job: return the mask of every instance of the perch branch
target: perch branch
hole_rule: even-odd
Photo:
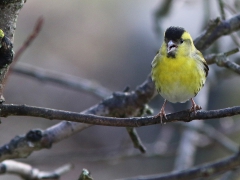
[[[88,114],[84,114],[80,113],[54,109],[37,107],[25,105],[4,104],[0,106],[1,113],[1,117],[16,116],[26,116],[39,117],[51,120],[55,119],[56,120],[66,120],[70,121],[96,125],[112,126],[121,127],[137,127],[151,125],[160,123],[160,118],[152,116],[144,117],[137,117],[123,118],[109,117],[99,116]],[[205,111],[198,111],[195,113],[190,111],[189,109],[169,114],[167,114],[167,120],[163,120],[166,123],[178,121],[187,122],[198,119],[203,120],[232,116],[240,114],[240,106],[233,106],[235,107],[230,107],[222,109],[213,110]]]

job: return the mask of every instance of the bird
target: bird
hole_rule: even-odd
[[[165,106],[167,101],[174,103],[180,102],[181,103],[191,100],[192,105],[189,111],[196,113],[196,111],[201,109],[201,106],[197,105],[193,99],[198,93],[204,85],[208,74],[209,68],[201,52],[197,50],[194,44],[191,36],[184,28],[176,26],[171,26],[165,30],[163,42],[159,50],[153,60],[151,64],[152,69],[151,72],[151,77],[155,85],[157,92],[164,98],[164,102],[162,107],[159,113],[154,117],[160,117],[161,123],[163,122],[163,116],[167,121],[165,110]]]

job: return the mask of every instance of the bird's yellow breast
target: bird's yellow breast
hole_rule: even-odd
[[[197,94],[203,85],[205,81],[205,75],[202,63],[196,60],[191,55],[185,56],[179,56],[176,58],[172,58],[165,56],[157,55],[154,60],[153,65],[152,74],[152,78],[159,93],[166,99],[171,102],[184,102],[193,97]]]

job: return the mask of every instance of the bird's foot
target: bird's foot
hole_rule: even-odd
[[[192,106],[190,110],[190,112],[194,112],[196,114],[197,109],[198,110],[201,110],[202,108],[202,107],[196,104],[192,98],[191,97]]]
[[[162,125],[164,123],[163,120],[167,120],[167,117],[163,106],[160,111],[157,115],[154,116],[154,118],[156,118],[160,117],[160,121]]]

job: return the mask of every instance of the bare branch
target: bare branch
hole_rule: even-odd
[[[239,48],[235,48],[231,50],[223,53],[215,54],[211,54],[207,55],[204,57],[208,64],[208,65],[216,63],[217,64],[221,64],[222,59],[226,59],[227,57],[236,53],[239,52]]]
[[[220,23],[220,18],[217,18],[214,20],[209,21],[208,25],[205,29],[194,41],[194,43],[196,47],[198,50],[202,50],[206,48],[205,45],[206,47],[205,43],[212,34],[212,33],[216,27],[220,25],[221,21]],[[211,45],[213,43],[212,41]]]
[[[0,106],[1,112],[1,117],[14,116],[28,116],[45,118],[51,120],[55,119],[60,120],[66,120],[74,122],[79,122],[89,124],[109,126],[124,127],[137,127],[151,125],[160,123],[160,119],[153,116],[143,117],[118,118],[114,117],[109,117],[97,116],[89,114],[84,114],[80,113],[54,109],[37,107],[33,106],[8,104],[4,104]],[[207,120],[208,119],[219,118],[236,115],[240,114],[240,106],[234,106],[234,107],[214,110],[204,111],[198,111],[195,113],[190,111],[189,109],[178,112],[167,114],[167,120],[165,120],[165,124],[166,123],[177,121],[189,122],[193,120],[199,119],[203,119]]]
[[[71,170],[74,167],[70,164],[67,164],[61,167],[60,167],[53,171],[49,172],[41,171],[27,164],[10,160],[6,160],[1,163],[0,164],[0,174],[14,174],[22,177],[29,180],[33,180],[50,179],[60,179],[60,176]]]
[[[45,148],[50,148],[53,144],[58,142],[70,136],[87,128],[93,126],[90,124],[84,124],[76,122],[63,121],[45,130],[31,130],[26,134],[22,136],[17,136],[8,143],[0,147],[0,161],[7,159],[9,159],[29,156],[32,152]],[[76,114],[93,114],[102,116],[129,117],[136,116],[142,112],[146,108],[146,104],[153,96],[155,91],[154,86],[149,76],[146,81],[141,85],[137,87],[135,91],[129,92],[121,92],[115,93],[111,96],[100,103],[82,112]],[[45,114],[49,109],[45,109],[42,113]]]
[[[23,53],[30,45],[37,36],[41,30],[43,24],[43,20],[44,21],[42,17],[39,17],[36,23],[32,33],[31,33],[23,44],[20,48],[16,53],[14,57],[14,60],[13,60],[15,64],[19,59],[20,57]]]
[[[224,9],[225,4],[224,4],[223,0],[218,0],[219,7],[221,14],[222,21],[223,20],[227,19],[226,18],[225,12]]]
[[[53,83],[79,91],[84,91],[92,94],[99,98],[105,98],[111,94],[111,92],[106,88],[97,83],[96,82],[66,74],[48,70],[43,69],[39,68],[26,64],[22,63],[18,63],[18,65],[13,68],[12,71],[13,72],[18,74],[27,76],[33,78],[43,82]]]
[[[146,148],[145,147],[141,141],[141,140],[137,133],[135,128],[129,127],[126,128],[134,145],[134,147],[140,150],[142,152],[140,153],[144,153],[146,152]]]
[[[206,29],[199,37],[194,40],[194,43],[197,48],[197,49],[202,50],[206,49],[214,42],[220,37],[224,35],[228,35],[235,31],[239,30],[240,28],[240,14],[238,14],[229,19],[225,20],[222,21],[218,18],[213,21],[212,20]]]
[[[184,171],[169,173],[171,174],[161,175],[147,176],[137,177],[122,179],[123,180],[191,180],[196,178],[205,177],[209,177],[216,174],[226,172],[230,170],[232,170],[240,165],[240,152],[236,153],[236,154],[222,160],[212,163],[193,168]]]
[[[232,50],[225,53],[213,54],[207,55],[206,57],[207,63],[212,64],[212,63],[216,63],[217,65],[222,67],[226,67],[239,74],[240,74],[240,66],[234,62],[229,61],[228,56],[233,54],[237,52],[239,52],[239,48],[236,48]]]
[[[5,35],[5,37],[9,38],[12,43],[13,39],[13,38],[16,27],[17,18],[21,8],[22,8],[25,2],[25,0],[16,0],[12,1],[10,0],[8,1],[0,1],[0,9],[1,7],[0,14],[0,29],[2,29]],[[9,68],[9,64],[6,64],[6,66],[0,68],[0,102],[3,102],[4,100],[3,93],[5,78]],[[5,57],[9,56],[12,54],[12,50],[10,49],[9,53],[6,54]]]
[[[234,62],[229,61],[229,60],[228,56],[233,54],[239,52],[239,48],[236,48],[232,50],[224,53],[214,54],[207,55],[205,58],[208,64],[211,64],[216,63],[217,65],[222,67],[226,67],[231,70],[238,74],[240,74],[240,66]]]

